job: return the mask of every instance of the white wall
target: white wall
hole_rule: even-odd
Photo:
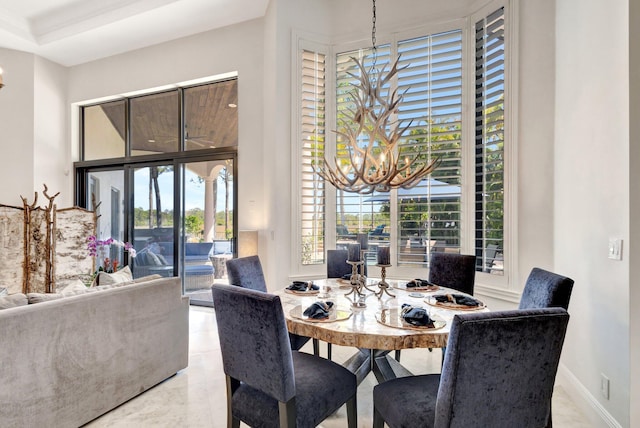
[[[68,104],[66,99],[67,87],[67,69],[57,64],[39,57],[35,57],[34,86],[34,135],[33,139],[34,149],[33,157],[34,179],[34,187],[41,195],[44,189],[43,184],[47,185],[50,197],[59,192],[55,200],[56,205],[61,208],[73,206],[74,197],[73,190],[73,175],[70,152],[70,141],[68,136],[69,116]],[[42,198],[39,203],[45,204],[46,200]]]
[[[0,48],[0,65],[4,71],[3,76],[5,87],[0,90],[0,155],[4,159],[12,162],[3,162],[0,172],[0,204],[22,206],[21,196],[26,197],[29,203],[33,202],[34,183],[33,170],[34,150],[33,146],[34,130],[34,55],[22,52]]]
[[[607,259],[608,238],[613,237],[629,242],[630,233],[629,198],[629,85],[628,62],[629,37],[628,18],[629,2],[600,0],[585,2],[581,0],[565,0],[556,2],[556,78],[554,179],[554,268],[573,278],[575,283],[569,310],[571,316],[563,354],[563,363],[574,394],[606,417],[612,416],[621,426],[630,426],[629,375],[629,306],[631,302],[629,298],[629,254],[625,249],[622,262]],[[602,372],[610,379],[610,400],[604,399],[600,393],[600,376]]]

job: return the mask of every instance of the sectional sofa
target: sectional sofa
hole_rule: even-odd
[[[108,285],[60,296],[42,295],[10,295],[15,304],[25,303],[22,296],[32,303],[0,310],[0,427],[78,427],[94,419],[177,373],[188,366],[188,298],[182,296],[180,278],[172,277],[148,280],[135,283]]]

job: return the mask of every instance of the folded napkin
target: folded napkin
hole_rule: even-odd
[[[302,292],[314,290],[319,290],[320,287],[310,282],[300,281],[293,281],[293,283],[286,288],[289,290]]]
[[[424,308],[418,307],[414,307],[408,304],[403,304],[401,313],[403,318],[406,322],[415,326],[428,326],[433,325],[433,320],[429,316],[427,312]]]
[[[475,307],[480,305],[479,301],[471,297],[459,294],[444,294],[440,295],[434,296],[437,302],[444,303],[452,303],[466,306]]]
[[[414,280],[408,282],[406,285],[407,288],[420,287],[425,287],[434,286],[436,285],[427,280],[423,279],[412,279]]]
[[[329,318],[329,311],[333,305],[333,302],[329,301],[323,302],[319,301],[314,303],[310,306],[304,310],[303,315],[309,318],[318,319]]]

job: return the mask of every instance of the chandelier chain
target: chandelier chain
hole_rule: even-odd
[[[372,35],[371,33],[373,51],[375,55],[375,53],[377,49],[376,44],[376,2],[377,1],[373,0],[372,17]]]

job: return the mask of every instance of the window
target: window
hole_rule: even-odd
[[[320,236],[322,227],[325,231],[324,245],[342,247],[355,240],[358,233],[368,233],[370,246],[366,259],[369,264],[376,264],[375,250],[381,244],[391,244],[393,269],[404,269],[405,274],[418,275],[426,267],[433,252],[475,254],[477,258],[476,270],[498,279],[505,274],[504,248],[507,243],[505,236],[505,166],[508,141],[505,137],[506,84],[505,69],[505,6],[477,13],[476,18],[450,22],[442,31],[430,33],[413,29],[407,36],[397,33],[388,44],[378,45],[374,60],[370,48],[344,49],[335,46],[329,61],[315,50],[305,50],[301,56],[302,72],[299,76],[303,94],[299,120],[302,172],[302,202],[297,208],[305,237]],[[413,188],[365,195],[344,192],[329,186],[325,189],[310,166],[325,154],[328,161],[348,162],[348,150],[339,133],[325,133],[325,128],[340,131],[347,110],[353,108],[353,90],[359,71],[352,57],[364,62],[364,66],[388,70],[389,66],[399,56],[399,72],[381,91],[384,97],[392,90],[404,95],[396,120],[400,126],[409,125],[400,142],[400,150],[428,161],[438,157],[441,163],[435,171]],[[323,78],[321,84],[312,71],[321,56]],[[316,257],[312,263],[322,263],[322,245],[315,245],[313,250]],[[330,99],[325,98],[326,87],[333,93]],[[361,135],[361,145],[367,144],[366,135]],[[317,215],[327,209],[327,216]]]
[[[505,74],[504,8],[501,8],[475,24],[475,167],[475,225],[476,235],[475,247],[478,260],[478,270],[503,275],[503,265],[497,256],[504,247],[504,118],[505,103],[504,96]]]
[[[321,163],[324,155],[325,133],[325,77],[326,55],[303,49],[301,73],[302,78],[300,119],[301,127],[301,139],[300,144],[302,148],[301,159],[301,223],[300,232],[302,240],[301,265],[320,264],[324,263],[324,229],[325,193],[324,182],[314,173],[312,165]]]

